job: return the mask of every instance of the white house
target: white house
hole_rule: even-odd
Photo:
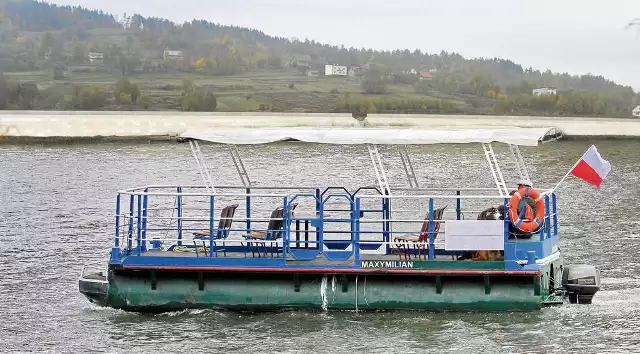
[[[557,93],[556,89],[554,88],[536,88],[538,89],[533,89],[533,95],[539,96],[542,95],[556,95]]]
[[[341,65],[334,65],[328,64],[326,65],[325,66],[325,76],[346,76],[348,75],[348,71],[347,66]]]
[[[637,107],[632,110],[632,115],[635,117],[640,117],[640,105],[637,106]]]
[[[98,52],[90,52],[88,56],[90,63],[102,63],[104,58],[104,53]]]
[[[170,50],[166,49],[163,54],[163,59],[166,60],[176,60],[183,59],[183,52],[178,50],[179,51]]]

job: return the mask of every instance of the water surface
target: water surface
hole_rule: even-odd
[[[0,317],[1,351],[97,352],[321,352],[342,353],[365,352],[485,352],[490,353],[631,352],[640,350],[640,264],[637,260],[640,249],[640,213],[639,205],[640,141],[566,141],[523,151],[536,185],[553,186],[593,142],[614,167],[601,190],[570,177],[559,190],[560,246],[568,263],[584,262],[597,265],[602,270],[603,286],[591,305],[569,305],[528,313],[447,313],[401,312],[389,313],[317,312],[307,311],[252,315],[210,310],[183,311],[157,315],[145,315],[95,307],[78,293],[77,280],[82,264],[105,261],[112,242],[116,190],[147,184],[198,184],[200,180],[187,145],[155,144],[0,145],[0,274]],[[365,148],[295,144],[276,145],[239,148],[254,182],[260,185],[356,185],[376,183]],[[422,186],[491,186],[492,179],[480,146],[426,146],[410,150]],[[240,184],[224,148],[214,147],[210,160],[215,164],[219,183]],[[398,155],[384,149],[390,179],[396,184],[406,184]],[[506,157],[507,149],[498,148],[499,155]],[[516,174],[504,172],[512,181]]]

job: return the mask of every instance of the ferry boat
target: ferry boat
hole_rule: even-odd
[[[148,185],[119,191],[115,199],[115,224],[112,249],[105,265],[83,267],[79,280],[79,291],[95,304],[131,311],[159,312],[193,308],[214,308],[253,311],[292,309],[345,310],[465,310],[498,311],[536,310],[546,306],[570,303],[589,304],[600,287],[600,273],[593,265],[566,265],[558,245],[560,229],[556,190],[534,187],[518,146],[538,146],[563,138],[555,128],[514,127],[406,129],[405,128],[224,128],[185,132],[177,139],[191,148],[203,185]],[[246,169],[236,145],[290,142],[317,144],[345,144],[366,147],[378,183],[357,188],[304,186],[256,186]],[[458,186],[442,187],[422,186],[415,172],[407,145],[477,144],[482,147],[494,186],[483,188]],[[216,172],[205,159],[203,145],[227,146],[242,185],[228,186],[213,183]],[[381,144],[398,151],[409,185],[390,186],[380,150]],[[495,143],[508,145],[511,157],[506,161],[499,159],[493,149]],[[520,181],[506,182],[502,170],[512,165]],[[287,162],[282,161],[282,173],[305,173],[296,166],[286,172]]]

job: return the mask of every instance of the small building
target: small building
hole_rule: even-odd
[[[301,56],[296,56],[292,58],[291,63],[292,66],[302,68],[310,68],[311,66],[311,57],[308,55],[299,55]]]
[[[554,88],[536,88],[538,89],[533,89],[532,94],[537,96],[544,95],[556,95],[557,93],[556,89]]]
[[[637,107],[632,110],[632,115],[635,117],[640,117],[640,105],[637,106]]]
[[[104,53],[98,52],[90,52],[88,55],[89,62],[95,64],[99,63],[103,63],[104,57]]]
[[[351,66],[348,70],[347,76],[354,78],[362,75],[362,68],[358,66]]]
[[[430,80],[434,77],[433,76],[430,72],[426,71],[421,71],[420,70],[419,75],[420,80]]]
[[[319,72],[316,70],[311,70],[307,71],[307,76],[310,77],[317,77],[319,76]]]
[[[165,49],[164,53],[163,54],[163,59],[166,60],[179,60],[183,59],[183,52],[178,50],[178,51],[171,50]]]
[[[347,66],[342,65],[338,65],[326,64],[325,67],[325,76],[347,76],[348,74]]]

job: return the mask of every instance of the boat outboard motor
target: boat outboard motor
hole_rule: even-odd
[[[593,298],[595,294],[600,288],[600,275],[598,270],[592,265],[581,264],[577,265],[572,265],[565,268],[562,275],[562,285],[568,295],[570,303],[591,304]]]

